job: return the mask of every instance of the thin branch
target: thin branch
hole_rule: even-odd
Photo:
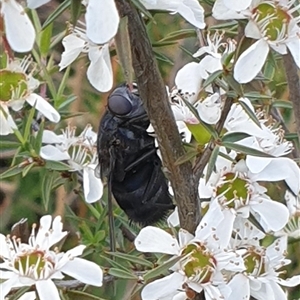
[[[151,44],[148,37],[144,23],[138,11],[125,0],[117,0],[116,3],[121,17],[128,16],[128,30],[131,46],[133,65],[140,94],[143,101],[150,120],[155,130],[162,155],[164,165],[167,170],[174,192],[174,196],[179,209],[179,215],[181,226],[193,234],[200,219],[198,196],[198,185],[193,178],[191,162],[178,165],[174,162],[185,153],[182,143],[170,106],[165,86],[157,66],[156,60],[153,53]]]
[[[286,74],[289,90],[289,98],[293,105],[293,109],[296,126],[296,130],[298,137],[299,143],[300,141],[300,80],[298,72],[298,68],[289,50],[287,54],[282,56]]]

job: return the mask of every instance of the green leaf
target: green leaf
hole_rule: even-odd
[[[190,131],[197,142],[198,144],[202,146],[209,142],[210,138],[211,140],[211,135],[210,133],[201,122],[197,124],[186,124],[189,130]]]
[[[209,76],[205,81],[202,86],[202,89],[206,88],[208,86],[214,82],[218,78],[223,74],[223,70],[218,70],[216,71],[209,75]]]
[[[186,162],[191,160],[199,154],[200,153],[196,150],[191,150],[193,151],[188,151],[183,155],[177,159],[175,163],[176,165],[180,165]]]
[[[45,164],[45,168],[47,169],[61,171],[69,171],[71,167],[66,164],[62,162],[54,161],[47,160]]]
[[[45,171],[47,172],[44,172],[42,181],[41,186],[42,202],[43,200],[44,207],[47,212],[48,208],[51,193],[53,185],[54,178],[58,176],[57,172]]]
[[[50,47],[51,40],[53,27],[53,23],[51,23],[51,24],[41,31],[40,40],[40,51],[42,56],[46,57],[48,54]]]
[[[154,24],[156,24],[156,22],[152,15],[145,7],[141,2],[140,0],[131,0],[131,1],[136,8],[146,16],[152,21],[153,21]]]
[[[81,0],[71,0],[71,16],[72,24],[75,26],[79,17],[81,13]]]
[[[117,269],[124,270],[126,272],[128,272],[128,264],[125,264],[123,265],[108,257],[101,255],[99,256],[101,257],[107,261],[110,265],[111,266]]]
[[[25,177],[31,169],[35,166],[36,166],[36,163],[34,162],[32,163],[27,165],[23,168],[22,173],[22,177]]]
[[[97,220],[100,216],[100,214],[96,208],[92,205],[87,203],[87,207],[88,207],[90,211]]]
[[[198,112],[194,106],[188,101],[183,98],[182,99],[187,106],[198,120],[209,133],[210,135],[214,137],[214,139],[218,139],[218,134],[215,129],[214,129],[212,125],[208,124],[203,121],[202,120],[199,115]]]
[[[6,179],[14,176],[21,173],[23,169],[24,168],[22,168],[18,166],[13,166],[15,167],[10,168],[1,174],[0,175],[0,180]]]
[[[195,29],[182,29],[180,30],[179,30],[172,32],[168,34],[162,39],[158,41],[157,42],[157,43],[169,41],[177,41],[183,39],[192,37],[196,37],[197,35]]]
[[[14,150],[18,148],[20,146],[21,146],[20,142],[15,141],[11,141],[3,140],[3,138],[1,138],[0,146],[0,150]]]
[[[146,266],[150,268],[153,268],[153,264],[147,260],[140,258],[139,258],[136,256],[131,255],[123,253],[117,252],[107,252],[110,254],[116,257],[132,262],[136,264],[138,264]]]
[[[237,102],[239,103],[250,118],[260,129],[261,127],[260,122],[258,120],[255,114],[249,107],[245,102],[241,101]]]
[[[244,96],[244,97],[255,100],[258,99],[271,99],[272,97],[268,95],[261,94],[261,93],[256,91],[252,91],[252,92],[245,93]]]
[[[215,164],[218,157],[219,151],[220,151],[220,147],[216,145],[212,152],[207,168],[207,170],[205,178],[206,183],[207,183],[211,175],[214,170]]]
[[[32,107],[29,112],[28,118],[27,118],[25,127],[23,137],[25,141],[27,141],[31,132],[31,129],[32,125],[35,112],[35,107]]]
[[[224,75],[224,78],[227,83],[238,95],[238,97],[242,97],[243,96],[243,92],[242,87],[234,78],[232,74],[228,74]]]
[[[171,60],[165,55],[161,53],[160,53],[154,49],[153,50],[153,51],[155,55],[156,59],[167,63],[171,65],[174,65],[174,62]]]
[[[39,128],[37,133],[34,139],[33,147],[36,152],[36,153],[40,153],[40,151],[42,144],[42,140],[44,128],[44,124],[45,124],[44,120],[39,124]]]
[[[266,153],[253,148],[242,145],[237,144],[230,142],[222,142],[222,145],[226,147],[227,148],[243,153],[247,155],[249,155],[261,157],[274,157]]]
[[[161,265],[151,270],[144,275],[143,278],[147,281],[153,278],[157,277],[161,275],[165,275],[172,266],[176,263],[183,257],[180,256],[178,256],[173,258]]]
[[[225,142],[236,142],[241,140],[250,136],[249,134],[242,132],[233,132],[226,134],[222,137],[222,141]]]
[[[134,73],[132,65],[131,47],[130,40],[128,30],[128,17],[126,16],[122,18],[121,18],[118,31],[115,37],[114,38],[116,46],[116,48],[119,60],[121,65],[125,80],[128,83],[133,83]]]
[[[118,278],[128,279],[133,280],[138,280],[138,278],[135,274],[131,273],[128,271],[123,270],[115,268],[110,268],[108,272],[108,274],[109,274]]]
[[[60,4],[54,11],[54,12],[50,14],[44,23],[42,27],[42,29],[44,29],[48,26],[64,12],[71,4],[71,0],[66,0]]]
[[[277,107],[289,109],[293,109],[293,104],[291,102],[284,100],[276,100],[272,103],[272,107]]]
[[[103,298],[101,298],[97,296],[92,295],[82,291],[68,289],[65,293],[68,295],[69,299],[76,300],[106,300]]]

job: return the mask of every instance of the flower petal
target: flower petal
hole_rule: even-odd
[[[179,1],[179,5],[177,9],[177,12],[187,21],[191,24],[198,28],[203,29],[207,26],[206,25],[204,19],[204,10],[197,0],[182,0],[184,1]]]
[[[178,255],[179,251],[179,247],[178,242],[175,238],[165,231],[159,228],[151,226],[146,226],[148,227],[142,228],[135,240],[134,243],[137,250],[143,252],[153,252],[160,253],[173,254]]]
[[[281,203],[271,200],[259,197],[257,200],[251,200],[251,208],[252,214],[254,211],[254,216],[260,223],[263,228],[267,231],[278,231],[282,229],[286,224],[289,218],[289,212],[286,206]],[[276,216],[276,218],[273,217]]]
[[[13,129],[17,129],[17,127],[13,119],[9,113],[8,107],[4,105],[0,107],[0,135],[7,135],[11,133],[13,133]]]
[[[1,299],[4,299],[6,295],[10,292],[11,288],[15,286],[19,283],[19,279],[17,275],[15,273],[15,276],[13,276],[9,279],[0,284],[0,293]]]
[[[17,299],[20,300],[34,300],[36,299],[36,295],[35,291],[30,291],[32,292],[27,292]]]
[[[85,45],[86,42],[81,38],[75,34],[70,34],[63,38],[63,39],[62,43],[65,49],[65,50],[62,54],[60,63],[59,64],[60,69],[58,70],[60,71],[62,70],[72,63],[79,55],[83,49]]]
[[[64,152],[58,149],[56,146],[52,145],[45,145],[47,146],[42,146],[40,152],[40,156],[45,159],[48,160],[61,161],[70,159],[70,158],[69,154],[65,151]]]
[[[213,17],[218,20],[240,19],[242,19],[246,18],[244,15],[232,9],[229,9],[228,6],[226,6],[224,1],[222,0],[216,0],[212,9]],[[243,1],[239,1],[237,2],[241,2]]]
[[[181,289],[184,281],[184,276],[176,272],[163,278],[154,281],[146,285],[142,291],[141,295],[143,300],[164,299],[164,297],[168,297],[165,299],[173,299],[172,297],[176,295],[178,293],[178,289]]]
[[[296,163],[292,160],[285,157],[273,158],[270,163],[259,173],[253,176],[253,180],[260,181],[274,181],[285,180],[287,184],[294,194],[297,195],[300,190],[300,169]]]
[[[94,263],[78,257],[75,258],[71,260],[61,268],[61,271],[66,274],[86,284],[88,284],[96,286],[102,286],[103,273],[101,269],[98,265]]]
[[[287,46],[291,53],[298,68],[300,68],[300,50],[299,52],[300,46],[300,38],[296,36],[296,37],[289,39],[286,43]]]
[[[176,206],[174,211],[170,214],[167,220],[168,226],[171,227],[176,227],[180,225],[178,210],[178,207]]]
[[[89,39],[93,42],[97,44],[102,44],[106,43],[112,39],[116,34],[118,29],[119,21],[119,15],[114,0],[101,0],[103,1],[95,0],[89,0],[87,7],[85,16],[87,29],[87,35]]]
[[[236,274],[228,284],[231,289],[231,293],[228,299],[228,300],[245,299],[249,299],[250,297],[250,290],[249,279],[245,276],[242,274]]]
[[[250,5],[252,1],[253,0],[245,0],[241,1],[231,0],[222,0],[224,1],[224,5],[228,7],[229,9],[237,11],[238,12],[247,9]]]
[[[21,5],[14,0],[10,0],[6,1],[1,1],[1,13],[3,17],[5,25],[6,36],[9,44],[11,48],[15,51],[20,52],[27,52],[31,50],[33,46],[35,39],[35,30],[28,16]]]
[[[264,39],[260,39],[252,45],[245,51],[241,55],[238,59],[235,65],[234,70],[234,78],[240,83],[245,83],[249,82],[254,79],[259,72],[262,68],[269,52],[269,48],[268,44]]]
[[[51,0],[27,0],[27,6],[31,9],[35,9],[49,2]]]
[[[83,168],[83,188],[86,202],[91,203],[98,201],[102,196],[103,194],[103,184],[100,178],[95,177],[95,170],[96,164],[95,166],[89,165],[89,166]]]
[[[58,112],[54,109],[52,105],[51,105],[42,97],[37,94],[33,93],[26,97],[26,101],[32,106],[33,106],[46,117],[46,118],[55,123],[58,123],[60,120],[60,116]]]
[[[63,143],[65,139],[64,138],[62,135],[56,135],[53,131],[49,130],[44,130],[43,133],[42,139],[42,143],[51,144],[59,144]]]
[[[281,285],[288,287],[293,287],[299,285],[300,285],[300,275],[295,275],[297,276],[294,276],[285,280],[279,277],[278,276],[277,280]]]
[[[36,282],[36,287],[38,294],[40,300],[60,300],[60,297],[57,289],[54,283],[50,280],[40,280]]]
[[[113,83],[113,76],[108,43],[100,49],[97,47],[92,47],[88,53],[91,63],[87,71],[87,77],[92,86],[98,90],[98,91],[105,92],[109,91],[112,87]]]
[[[189,97],[189,101],[192,103],[197,100],[198,100],[198,95],[200,91],[202,82],[202,77],[201,79],[199,68],[199,64],[195,62],[191,62],[182,67],[177,73],[175,80],[175,83],[178,89],[181,90],[183,95],[187,94],[191,95]]]

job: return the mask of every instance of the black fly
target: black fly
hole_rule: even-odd
[[[100,122],[97,144],[101,174],[102,178],[106,177],[108,180],[109,188],[120,206],[132,221],[144,225],[148,225],[156,222],[164,218],[168,210],[175,208],[169,195],[167,182],[162,170],[162,164],[158,155],[157,155],[153,137],[148,134],[146,130],[150,123],[135,85],[132,90],[126,84],[122,84],[111,93],[108,99],[108,107],[103,117]]]

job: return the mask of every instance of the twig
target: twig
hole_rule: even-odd
[[[300,141],[300,79],[298,73],[298,68],[289,50],[287,54],[282,56],[286,74],[289,90],[289,98],[293,105],[293,109],[296,126],[296,130],[298,137],[299,143]]]
[[[143,101],[150,120],[155,130],[162,155],[164,164],[169,173],[169,177],[174,191],[174,196],[179,209],[179,215],[181,226],[193,234],[200,219],[198,196],[198,185],[194,179],[192,173],[192,167],[190,161],[178,166],[175,161],[185,153],[182,143],[170,106],[167,95],[165,86],[161,77],[146,30],[143,20],[138,12],[131,4],[124,0],[117,0],[116,3],[121,17],[128,16],[128,30],[131,47],[133,65],[140,94]]]

